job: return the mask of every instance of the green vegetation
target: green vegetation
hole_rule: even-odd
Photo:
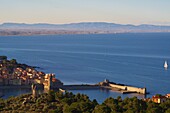
[[[7,56],[0,56],[0,60],[7,60]]]
[[[64,93],[60,92],[49,91],[48,93],[44,93],[39,95],[35,98],[33,98],[31,94],[27,94],[16,97],[11,97],[5,100],[4,99],[0,99],[0,112],[7,113],[25,113],[23,112],[30,113],[80,113],[170,113],[170,100],[167,100],[165,103],[157,104],[153,102],[146,102],[137,98],[137,97],[121,99],[121,97],[118,97],[115,99],[111,97],[106,99],[102,104],[98,104],[96,100],[91,101],[88,96],[79,93],[75,95],[73,93],[69,92]]]

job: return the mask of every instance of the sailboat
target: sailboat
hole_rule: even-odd
[[[166,69],[168,68],[168,64],[167,61],[165,61],[164,66],[165,70]]]

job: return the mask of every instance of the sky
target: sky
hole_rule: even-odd
[[[43,23],[60,24],[67,23],[90,22],[105,22],[125,24],[132,24],[136,25],[143,24],[166,25],[170,25],[170,0],[0,0],[0,23],[10,22],[21,23]]]

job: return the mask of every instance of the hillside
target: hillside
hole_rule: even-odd
[[[25,113],[23,112],[30,113],[169,113],[170,111],[170,99],[165,102],[160,104],[157,104],[153,102],[146,102],[135,97],[131,98],[126,98],[123,100],[119,97],[115,98],[115,99],[111,97],[106,99],[102,104],[98,104],[96,100],[91,101],[88,96],[79,93],[75,95],[72,93],[68,92],[64,93],[60,92],[49,91],[48,93],[45,93],[37,95],[38,96],[33,98],[31,94],[27,94],[16,97],[12,97],[5,100],[1,99],[0,100],[0,112],[7,113]]]

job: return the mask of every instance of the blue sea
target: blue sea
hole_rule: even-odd
[[[150,97],[155,94],[165,94],[170,93],[170,68],[166,70],[163,67],[165,60],[170,62],[170,33],[126,33],[122,34],[103,34],[71,35],[53,35],[31,36],[0,36],[0,55],[6,55],[10,59],[14,58],[19,62],[34,66],[41,67],[38,69],[47,73],[55,73],[57,78],[61,80],[65,84],[94,84],[103,81],[104,79],[108,79],[113,82],[125,84],[140,87],[146,87],[148,92],[151,93],[146,97]],[[140,98],[144,97],[143,95],[135,94],[123,94],[116,92],[104,90],[70,90],[74,93],[78,93],[78,92],[86,94],[92,99],[96,99],[100,102],[111,96],[115,98],[120,95],[124,98],[136,96]],[[30,91],[21,91],[21,89],[10,91],[4,91],[6,95],[5,97],[21,94]]]

